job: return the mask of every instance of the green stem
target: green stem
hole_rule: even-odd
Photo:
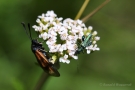
[[[98,11],[106,5],[110,0],[107,0],[100,5],[94,10],[91,12],[86,16],[81,20],[85,23],[91,16],[92,16]]]
[[[41,90],[45,82],[49,79],[49,75],[44,72],[43,72],[40,77],[39,80],[36,85],[34,89],[35,90]]]
[[[90,0],[85,0],[85,1],[78,13],[76,17],[75,16],[75,20],[79,19],[84,11],[89,1]]]

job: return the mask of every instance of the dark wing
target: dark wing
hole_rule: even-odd
[[[60,74],[57,70],[52,64],[51,66],[49,66],[45,68],[43,68],[44,71],[51,76],[59,77],[60,75]]]
[[[53,65],[49,67],[48,66],[49,72],[49,74],[52,76],[59,77],[60,75],[60,74],[54,66]]]
[[[55,69],[54,64],[50,63],[49,61],[43,53],[37,50],[36,49],[35,55],[38,61],[38,62],[44,71],[50,75],[53,76],[59,77],[60,75],[56,68]]]
[[[34,54],[35,54],[36,57],[38,62],[42,68],[47,67],[49,63],[48,59],[45,57],[43,53],[38,50],[36,50]]]

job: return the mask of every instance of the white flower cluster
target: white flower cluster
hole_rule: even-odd
[[[58,60],[59,57],[59,61],[65,63],[70,63],[70,62],[69,58],[78,59],[78,56],[74,55],[74,52],[75,54],[77,47],[78,49],[77,42],[78,40],[82,41],[82,36],[87,36],[90,32],[93,35],[92,40],[92,44],[90,46],[86,47],[87,51],[87,53],[90,53],[90,51],[100,50],[99,49],[97,46],[96,41],[97,41],[101,38],[96,36],[97,32],[96,31],[92,33],[91,30],[92,30],[92,27],[90,27],[86,28],[85,24],[80,20],[73,20],[69,18],[64,20],[62,19],[64,18],[58,18],[54,11],[47,11],[47,12],[45,15],[44,13],[40,16],[37,17],[39,18],[35,21],[39,24],[38,25],[34,25],[33,27],[35,30],[36,31],[40,33],[39,36],[39,38],[43,38],[43,40],[45,40],[48,47],[50,53],[54,53],[56,56]]]

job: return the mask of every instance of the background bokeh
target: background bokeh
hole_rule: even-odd
[[[93,53],[89,55],[85,54],[79,55],[79,60],[72,60],[70,64],[66,64],[60,63],[61,67],[60,67],[59,71],[61,75],[59,78],[54,77],[50,77],[45,84],[42,90],[134,90],[135,88],[135,28],[135,0],[112,0],[110,2],[87,21],[86,25],[88,26],[92,25],[94,30],[98,31],[98,35],[102,39],[97,43],[101,50]],[[32,25],[36,24],[36,20],[37,16],[47,12],[48,10],[52,10],[60,17],[66,18],[70,18],[74,19],[76,15],[84,1],[85,0],[24,0],[0,0],[0,90],[32,90],[36,84],[43,70],[39,67],[35,65],[36,59],[31,51],[30,46],[31,43],[23,29],[22,25],[20,24],[22,21],[26,22],[30,22]],[[88,5],[81,18],[85,16],[93,10],[103,2],[106,0],[91,0]],[[36,38],[37,36],[33,30],[32,36]],[[116,84],[126,84],[128,85],[122,86]]]

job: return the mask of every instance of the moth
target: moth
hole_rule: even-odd
[[[52,58],[50,57],[48,52],[46,51],[45,50],[42,43],[40,41],[39,43],[37,39],[32,39],[30,28],[30,24],[28,22],[28,26],[29,34],[28,32],[26,28],[26,27],[25,23],[22,22],[21,24],[23,25],[24,29],[25,30],[27,35],[31,41],[31,49],[34,54],[36,58],[38,63],[43,70],[50,75],[53,76],[59,77],[60,75],[61,74],[57,71],[56,67],[55,67],[53,62],[51,62],[52,60]]]

